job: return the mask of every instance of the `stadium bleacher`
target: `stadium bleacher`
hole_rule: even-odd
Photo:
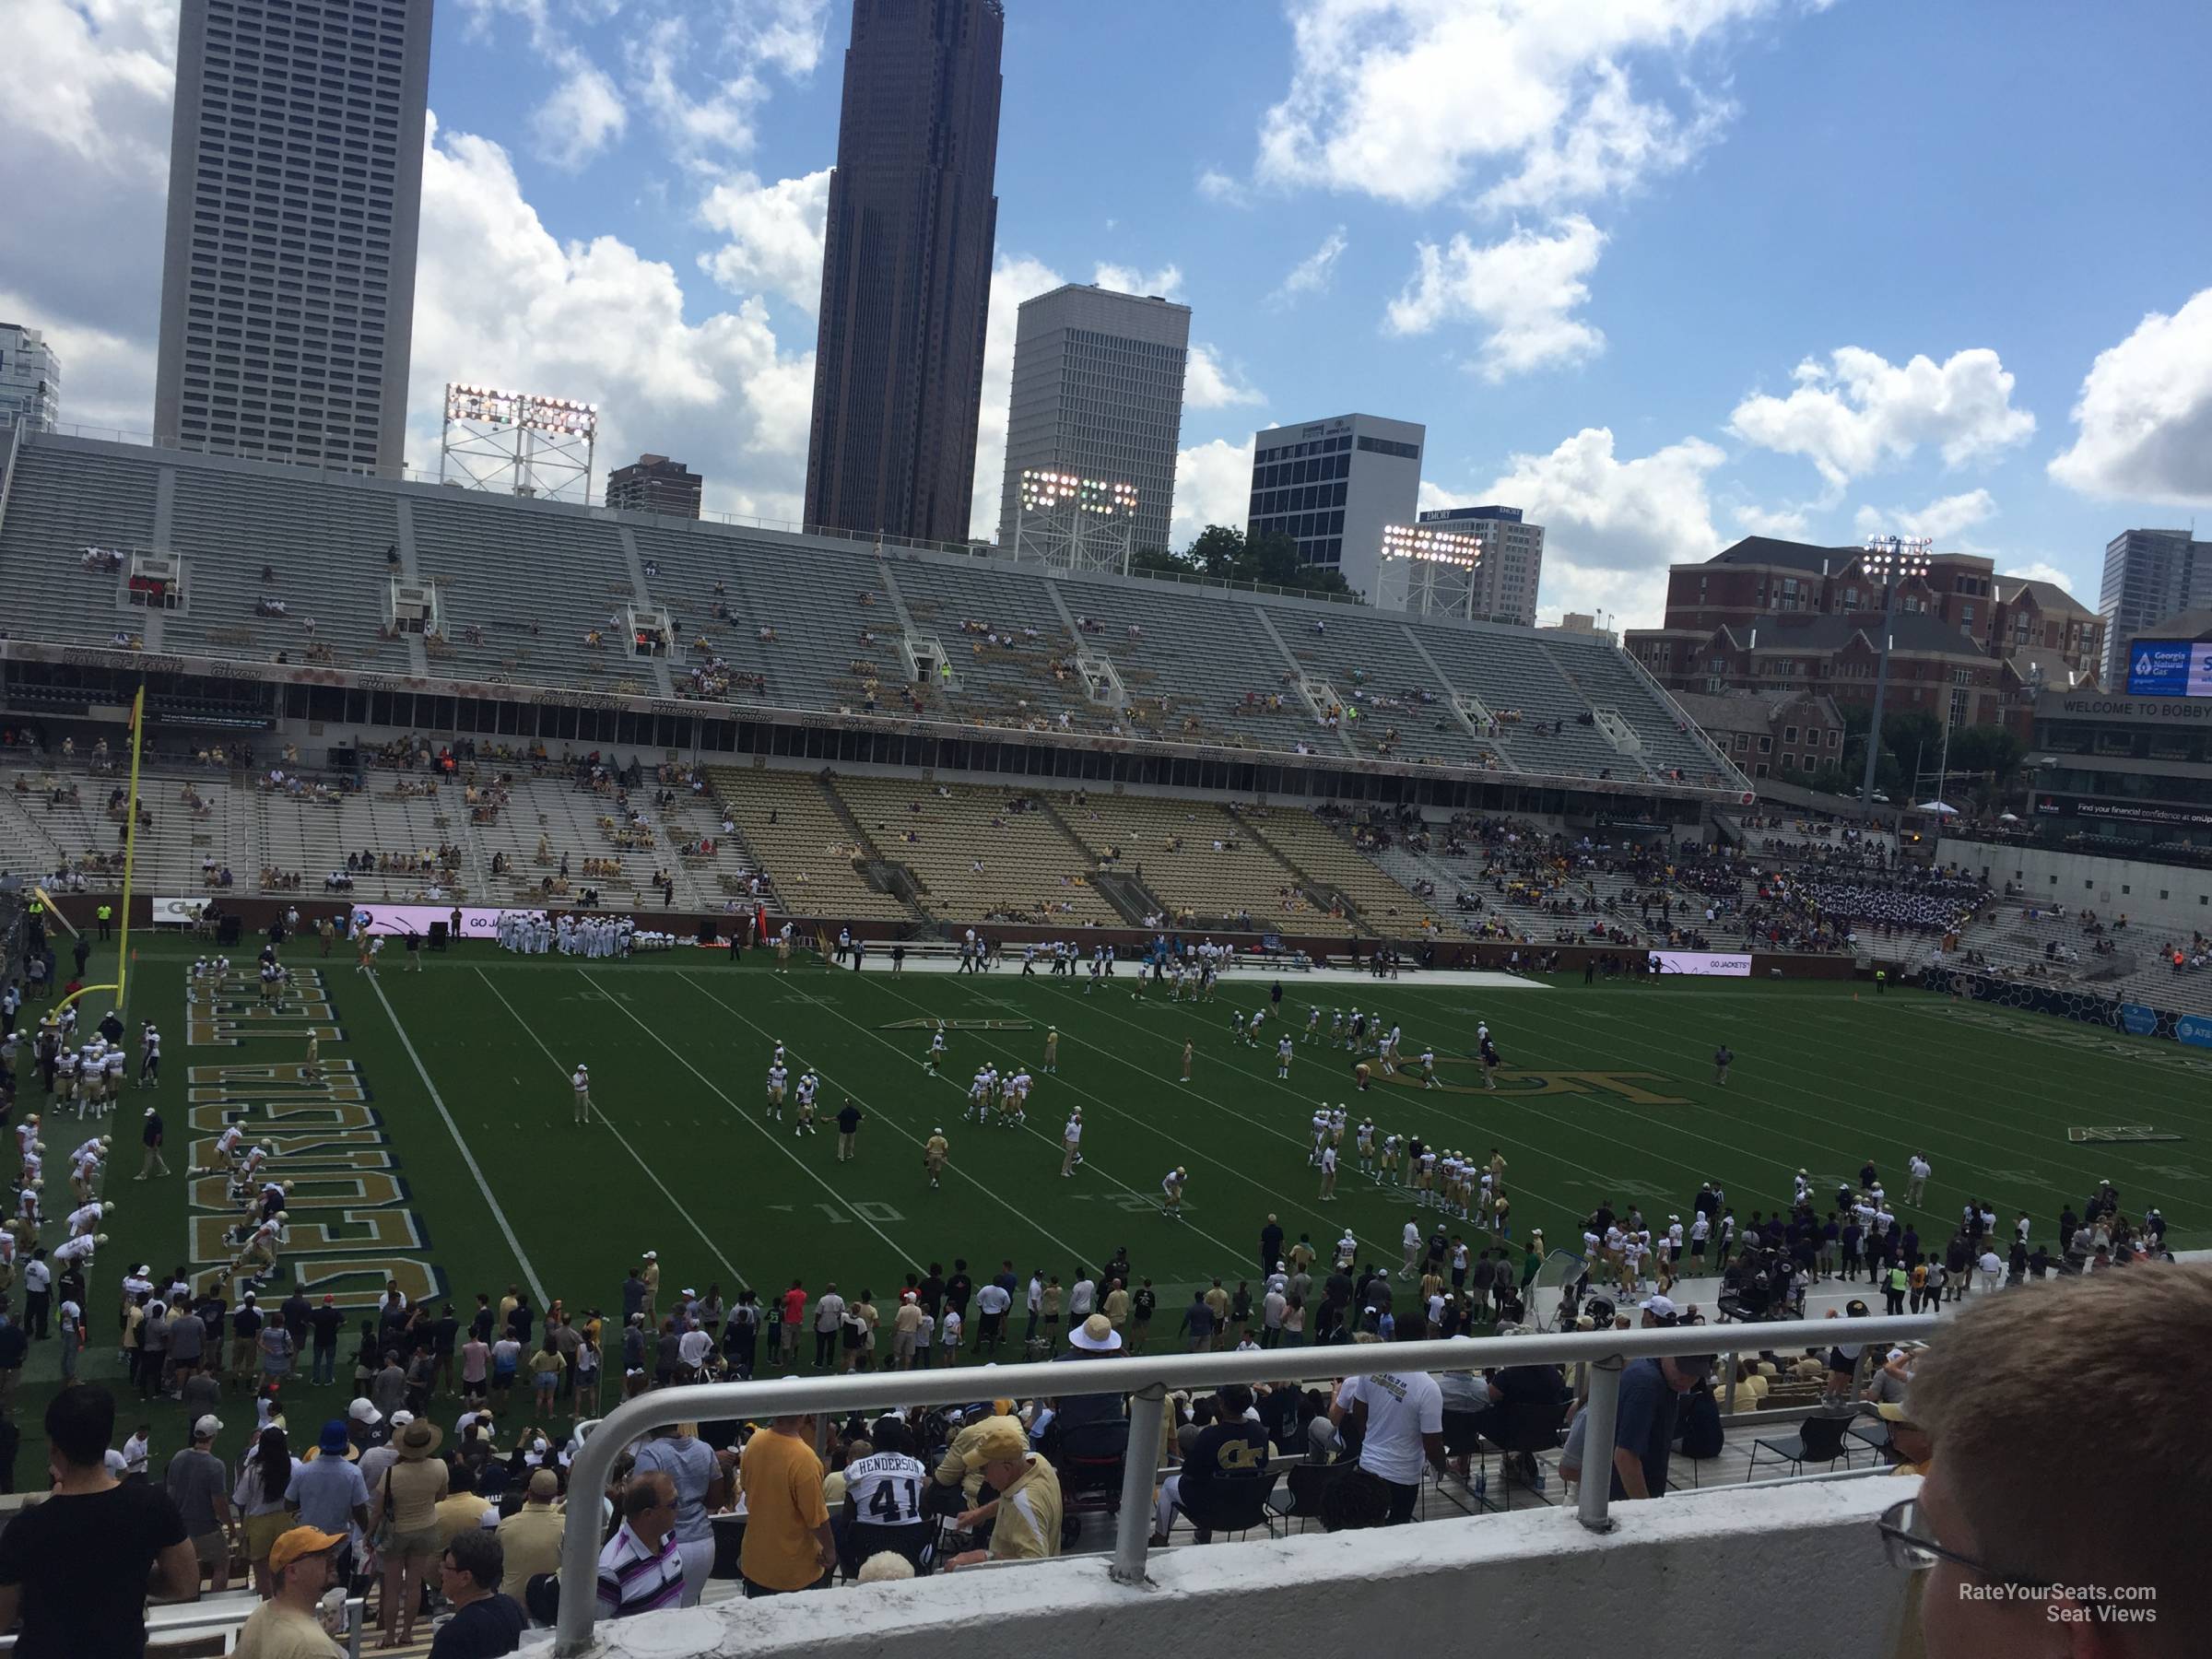
[[[1748,786],[1705,750],[1666,696],[1604,639],[1388,615],[1287,595],[1053,571],[1034,564],[755,530],[34,433],[17,441],[0,512],[0,594],[26,642],[143,649],[201,688],[278,678],[303,707],[298,676],[328,667],[339,684],[432,688],[448,679],[491,713],[497,684],[547,688],[578,710],[650,699],[655,718],[623,716],[623,744],[653,765],[683,753],[662,712],[673,705],[728,710],[721,753],[745,719],[783,726],[811,713],[924,720],[934,731],[1025,731],[1170,757],[1251,755],[1544,787],[1653,788],[1723,800]],[[608,905],[714,911],[769,898],[800,913],[917,925],[987,918],[1112,926],[1143,908],[1261,928],[1345,934],[1465,930],[1444,889],[1423,900],[1409,887],[1469,873],[1368,856],[1336,825],[1286,805],[1241,818],[1221,806],[1066,790],[1008,781],[1004,788],[716,765],[712,797],[673,796],[627,824],[561,775],[518,779],[502,811],[474,816],[461,778],[418,792],[377,773],[272,789],[252,744],[142,791],[155,822],[141,849],[147,880],[198,891],[209,858],[250,891],[268,874],[313,893],[348,854],[371,856],[375,892],[539,903],[596,887]],[[77,767],[78,798],[58,804],[35,767],[0,812],[0,846],[18,867],[77,867],[86,886],[112,885],[109,782]],[[156,612],[124,603],[125,577],[94,548],[184,559],[184,604]],[[436,590],[438,626],[416,636],[393,626],[395,580]],[[632,607],[670,619],[669,649],[640,653],[627,627]],[[21,675],[21,709],[66,709],[65,688]],[[559,728],[606,744],[614,718],[588,712]],[[1112,900],[1092,878],[1111,847],[1124,850]]]
[[[385,596],[394,575],[408,575],[439,590],[444,630],[425,644],[432,675],[655,696],[684,690],[694,667],[718,658],[736,677],[708,700],[743,707],[862,712],[873,683],[883,709],[960,722],[1325,756],[1340,751],[1409,764],[1504,769],[1569,779],[1646,780],[1680,766],[1683,785],[1725,794],[1747,786],[1697,742],[1671,701],[1602,638],[1381,615],[1287,596],[1050,571],[1040,566],[632,514],[37,434],[19,443],[0,519],[0,593],[28,637],[96,645],[152,623],[146,649],[265,664],[278,653],[341,666],[418,672],[409,640],[390,630]],[[175,552],[189,561],[186,606],[155,617],[119,604],[122,578],[82,567],[86,547]],[[630,604],[667,610],[677,625],[677,650],[665,661],[634,655],[617,627]],[[897,643],[908,626],[945,647],[957,683],[913,688]],[[1124,707],[1093,700],[1072,664],[1086,649],[1110,661],[1127,696]],[[1339,735],[1306,702],[1300,680],[1323,679],[1349,705],[1372,704]],[[1455,693],[1473,694],[1497,716],[1495,732],[1471,733],[1451,711]],[[1641,740],[1641,757],[1621,751],[1595,722],[1613,712]],[[256,614],[263,598],[283,601],[283,617]]]

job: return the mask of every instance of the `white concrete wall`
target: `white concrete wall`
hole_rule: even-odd
[[[2029,902],[2064,905],[2070,914],[2090,907],[2107,921],[2125,912],[2131,928],[2123,942],[2147,951],[2162,937],[2178,932],[2184,941],[2192,932],[2212,932],[2212,870],[2034,848],[2018,848],[1946,838],[1938,843],[1938,862],[1958,862],[1974,873],[1985,871],[1992,888],[2000,893],[2009,880]]]
[[[806,1656],[809,1659],[1026,1659],[1078,1653],[1086,1659],[1217,1659],[1250,1654],[1375,1659],[1385,1653],[1579,1655],[1650,1652],[1663,1645],[1716,1653],[1786,1651],[1795,1659],[1865,1659],[1885,1651],[1905,1581],[1885,1565],[1872,1519],[1918,1486],[1913,1478],[1875,1477],[1759,1489],[1721,1488],[1617,1506],[1618,1529],[1602,1538],[1585,1532],[1566,1509],[1534,1510],[1402,1528],[1172,1548],[1150,1556],[1151,1584],[1129,1589],[1112,1583],[1102,1555],[643,1617],[604,1626],[604,1654],[649,1659],[688,1655]]]

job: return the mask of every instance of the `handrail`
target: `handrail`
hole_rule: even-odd
[[[248,1604],[220,1607],[195,1607],[193,1611],[158,1618],[147,1626],[149,1642],[199,1630],[221,1630],[242,1624],[262,1603],[257,1600]],[[356,1595],[344,1600],[346,1649],[349,1659],[360,1659],[366,1597]],[[20,1632],[0,1635],[0,1653],[14,1652],[20,1640]],[[169,1608],[191,1604],[155,1604],[153,1610],[166,1612]]]
[[[776,1379],[659,1389],[621,1403],[598,1424],[574,1456],[560,1562],[556,1659],[576,1659],[589,1649],[595,1615],[602,1494],[619,1453],[640,1435],[681,1422],[827,1413],[836,1416],[895,1402],[905,1406],[968,1404],[981,1397],[1053,1397],[1074,1392],[1131,1395],[1128,1450],[1112,1571],[1118,1583],[1142,1583],[1168,1390],[1241,1383],[1319,1381],[1382,1371],[1460,1371],[1527,1364],[1586,1364],[1590,1371],[1591,1446],[1604,1446],[1611,1438],[1622,1366],[1641,1358],[1718,1354],[1746,1346],[1737,1333],[1756,1333],[1757,1346],[1783,1350],[1830,1347],[1844,1335],[1867,1347],[1926,1335],[1939,1328],[1936,1315],[1914,1315],[1500,1336],[1488,1339],[1339,1345],[1227,1353],[1149,1356],[1065,1362]],[[1607,1529],[1608,1480],[1583,1481],[1578,1516],[1594,1531]]]

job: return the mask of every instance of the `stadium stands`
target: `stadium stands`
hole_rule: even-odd
[[[872,888],[860,869],[869,856],[847,813],[820,778],[802,773],[717,767],[709,769],[710,782],[716,797],[771,879],[777,896],[792,913],[862,921],[905,922],[917,920],[917,912],[897,895]]]
[[[1088,796],[1062,809],[1069,828],[1102,865],[1127,874],[1159,900],[1166,916],[1177,925],[1348,935],[1358,931],[1350,918],[1331,909],[1303,890],[1295,872],[1255,837],[1228,809],[1206,803],[1146,798]]]
[[[1123,919],[1089,883],[1088,856],[1032,793],[928,784],[916,780],[842,777],[831,784],[887,859],[905,865],[918,879],[920,903],[930,915],[952,923],[992,921],[1073,926],[1122,924]]]
[[[1677,709],[1612,645],[1599,638],[1382,616],[1350,606],[1133,579],[1060,576],[1032,565],[632,514],[38,434],[18,442],[0,519],[0,598],[21,621],[15,637],[92,645],[143,633],[145,649],[267,665],[281,652],[289,662],[650,697],[686,696],[744,709],[923,714],[938,721],[1430,767],[1741,793],[1748,784],[1697,742]],[[186,606],[157,614],[119,604],[123,578],[83,565],[87,547],[174,553],[187,560]],[[442,631],[420,641],[391,630],[387,595],[393,577],[409,577],[438,591]],[[622,628],[629,606],[665,611],[676,624],[676,648],[664,658],[635,655]],[[900,641],[909,632],[944,647],[953,677],[916,688]],[[1306,693],[1324,682],[1353,718],[1332,724]],[[1472,732],[1452,707],[1464,694],[1494,717]],[[1076,670],[1082,652],[1112,665],[1100,688]]]

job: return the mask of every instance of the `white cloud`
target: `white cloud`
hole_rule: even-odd
[[[151,316],[146,320],[146,333],[135,335],[68,322],[37,321],[52,315],[15,292],[0,288],[0,316],[39,327],[59,361],[63,389],[61,422],[64,427],[89,429],[87,435],[123,434],[142,437],[150,430],[155,376]]]
[[[2030,581],[2047,582],[2071,593],[2073,579],[2067,572],[2046,561],[2032,561],[2003,571],[1996,580],[2001,587],[2009,582]]]
[[[824,22],[828,0],[733,0],[734,43],[792,77],[809,76],[818,64],[824,41]]]
[[[1962,349],[1939,365],[1924,353],[1898,366],[1865,349],[1845,346],[1825,363],[1808,358],[1793,372],[1795,387],[1785,398],[1762,394],[1747,396],[1733,412],[1728,429],[1753,445],[1809,459],[1834,490],[1881,465],[1911,457],[1923,442],[1937,447],[1946,465],[1955,466],[2023,441],[2035,431],[2035,417],[2010,403],[2015,380],[1992,348]]]
[[[985,352],[981,391],[970,535],[980,539],[995,540],[1001,506],[1012,370],[1019,304],[1062,285],[1065,278],[1042,262],[1028,255],[1000,253],[994,262],[987,318]]]
[[[1183,276],[1179,266],[1171,263],[1148,273],[1134,267],[1101,262],[1095,268],[1092,281],[1096,286],[1116,291],[1174,300],[1180,295]]]
[[[1324,293],[1329,289],[1336,262],[1348,246],[1345,226],[1337,225],[1315,251],[1293,266],[1269,298],[1271,302],[1280,306],[1288,306],[1305,295]]]
[[[1941,551],[1945,543],[1954,543],[1959,533],[1995,515],[1998,510],[1991,492],[1984,488],[1940,498],[1916,509],[1862,506],[1855,514],[1854,527],[1861,538],[1879,535],[1924,535],[1933,538]]]
[[[1548,236],[1517,227],[1505,241],[1480,247],[1456,233],[1447,247],[1419,243],[1415,275],[1385,312],[1385,327],[1397,335],[1427,334],[1447,321],[1469,319],[1488,328],[1475,363],[1485,378],[1493,382],[1546,365],[1578,362],[1603,350],[1604,335],[1596,327],[1570,314],[1588,299],[1587,275],[1595,266],[1606,238],[1585,216],[1574,215],[1554,222]]]
[[[1554,128],[1525,150],[1520,171],[1483,192],[1480,205],[1494,209],[1550,208],[1566,202],[1595,198],[1632,188],[1645,177],[1680,170],[1713,140],[1737,110],[1732,101],[1692,90],[1690,118],[1684,124],[1662,105],[1637,101],[1625,73],[1617,64],[1600,63],[1592,69],[1589,91],[1578,114],[1562,128]]]
[[[629,41],[625,49],[631,89],[670,144],[675,159],[695,169],[712,166],[724,157],[748,152],[755,143],[754,117],[768,90],[747,68],[734,74],[710,76],[704,88],[696,93],[684,83],[698,77],[688,73],[701,55],[683,18],[670,15],[657,20]]]
[[[619,461],[648,448],[681,458],[705,476],[710,508],[794,522],[800,517],[812,380],[811,354],[781,352],[759,299],[689,324],[675,271],[609,235],[564,244],[556,241],[524,196],[506,151],[488,138],[434,129],[425,156],[420,268],[412,369],[411,460],[418,466],[435,451],[438,390],[448,379],[529,384],[601,405],[601,455]]]
[[[529,117],[535,151],[549,163],[568,171],[579,170],[621,135],[627,125],[627,109],[612,79],[579,53],[571,53],[565,77]]]
[[[1199,173],[1195,185],[1196,192],[1204,199],[1226,206],[1243,207],[1251,206],[1249,192],[1240,181],[1216,169],[1206,168]]]
[[[1677,76],[1692,54],[1742,21],[1783,11],[1784,0],[1601,0],[1575,6],[1530,4],[1524,0],[1292,0],[1293,66],[1289,88],[1260,124],[1259,174],[1266,182],[1357,191],[1407,205],[1426,205],[1463,190],[1478,170],[1504,170],[1505,182],[1492,186],[1493,205],[1553,212],[1686,164],[1725,120],[1728,106],[1691,89],[1687,117],[1633,87],[1630,68],[1638,58],[1660,61]]]
[[[700,220],[730,239],[722,247],[699,257],[699,265],[722,287],[739,293],[772,292],[812,314],[818,311],[830,170],[763,185],[755,174],[744,172],[711,190],[700,205]]]
[[[2071,414],[2077,429],[2074,443],[2048,465],[2050,477],[2088,496],[2177,505],[2212,505],[2212,288],[2198,291],[2172,315],[2150,312],[2124,340],[2099,354],[2085,379]]]
[[[1809,526],[1806,512],[1797,508],[1766,509],[1754,505],[1740,505],[1731,511],[1735,524],[1747,534],[1801,541],[1807,534]]]
[[[1219,524],[1241,529],[1247,521],[1255,440],[1248,438],[1239,444],[1218,439],[1179,451],[1173,513],[1170,530],[1171,545],[1182,547],[1208,524]]]
[[[1245,405],[1265,405],[1265,394],[1242,382],[1239,374],[1222,364],[1212,347],[1205,344],[1194,344],[1189,350],[1185,372],[1183,404],[1186,408],[1209,409]]]
[[[1726,459],[1717,445],[1691,437],[1641,457],[1619,460],[1609,429],[1584,429],[1545,454],[1513,453],[1504,472],[1478,492],[1456,492],[1425,480],[1419,504],[1424,510],[1496,502],[1521,507],[1529,520],[1546,526],[1546,547],[1538,603],[1543,611],[1603,609],[1619,616],[1626,626],[1656,625],[1663,614],[1666,565],[1709,557],[1723,544],[1712,524],[1707,479]]]
[[[0,97],[0,195],[10,205],[0,260],[0,315],[43,331],[62,358],[62,421],[143,434],[150,429],[178,14],[177,0],[9,0],[4,9],[9,95]]]

